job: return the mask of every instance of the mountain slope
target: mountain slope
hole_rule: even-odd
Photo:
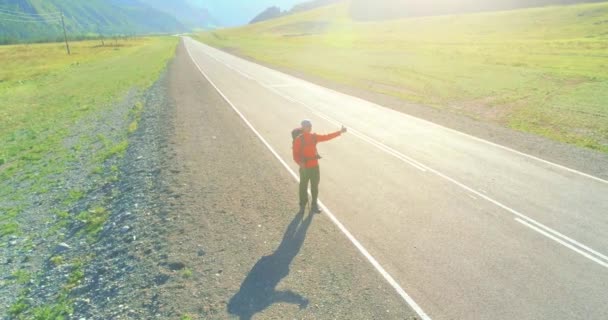
[[[53,18],[48,18],[48,14],[60,11],[64,13],[67,33],[71,36],[90,34],[134,34],[183,32],[187,28],[174,17],[136,0],[91,0],[83,1],[61,0],[0,0],[0,43],[59,39],[63,37],[60,22]],[[32,14],[43,15],[37,18],[32,18]],[[27,16],[23,14],[31,14]]]
[[[291,10],[283,11],[277,6],[273,6],[266,9],[254,17],[249,23],[251,24],[259,22],[277,18],[283,16],[311,10],[332,4],[344,1],[345,0],[313,0],[300,3],[293,6]]]
[[[254,17],[250,22],[250,24],[253,24],[259,22],[277,18],[283,15],[283,13],[280,8],[276,7],[277,6],[273,6],[266,9]]]
[[[351,14],[355,19],[362,20],[380,20],[419,16],[426,16],[480,12],[539,7],[554,5],[563,5],[607,1],[605,0],[495,0],[491,1],[483,0],[470,0],[466,1],[454,0],[433,0],[429,1],[407,0],[375,0],[371,2],[368,0],[351,0]]]
[[[169,14],[173,16],[187,27],[190,29],[203,28],[212,28],[219,25],[219,22],[211,15],[207,9],[197,7],[193,5],[187,0],[175,0],[170,2],[165,0],[139,0],[142,2],[158,10]]]

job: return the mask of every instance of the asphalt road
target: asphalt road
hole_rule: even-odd
[[[297,169],[291,158],[291,131],[304,118],[312,119],[314,131],[321,133],[336,131],[342,123],[351,130],[344,136],[320,145],[322,178],[320,198],[329,210],[327,217],[335,217],[369,256],[385,276],[409,303],[433,319],[608,319],[608,181],[564,167],[376,105],[372,103],[327,89],[247,61],[187,38],[183,38],[190,55],[203,73],[228,101],[292,170]]]

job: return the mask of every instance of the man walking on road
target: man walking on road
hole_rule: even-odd
[[[308,199],[307,190],[310,181],[312,198],[311,207],[311,212],[316,213],[320,212],[317,202],[318,194],[318,187],[320,180],[320,172],[318,159],[322,158],[318,154],[316,147],[317,143],[330,140],[339,136],[348,130],[342,126],[341,130],[325,135],[312,133],[312,123],[308,120],[301,121],[301,134],[294,138],[293,143],[293,159],[299,166],[300,179],[299,190],[299,198],[300,212],[304,211]]]

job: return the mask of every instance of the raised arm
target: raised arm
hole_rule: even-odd
[[[316,134],[317,138],[317,142],[322,142],[330,140],[335,138],[341,135],[342,133],[341,131],[337,131],[332,133],[324,135],[320,134]]]

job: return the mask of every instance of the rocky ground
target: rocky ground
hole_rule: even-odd
[[[3,195],[0,199],[0,207],[13,209],[2,213],[2,219],[14,220],[22,227],[18,232],[0,238],[0,317],[5,318],[51,318],[72,312],[71,301],[68,297],[70,290],[79,285],[83,277],[83,267],[96,259],[90,252],[95,236],[96,223],[104,220],[114,210],[120,209],[111,207],[119,180],[118,167],[122,161],[115,146],[126,139],[126,128],[135,116],[134,110],[141,96],[133,90],[123,101],[86,117],[73,125],[69,136],[59,150],[31,163],[27,168],[3,183],[9,186],[18,197]],[[61,171],[47,176],[39,176],[40,171],[51,166]],[[35,189],[43,191],[28,192]]]

